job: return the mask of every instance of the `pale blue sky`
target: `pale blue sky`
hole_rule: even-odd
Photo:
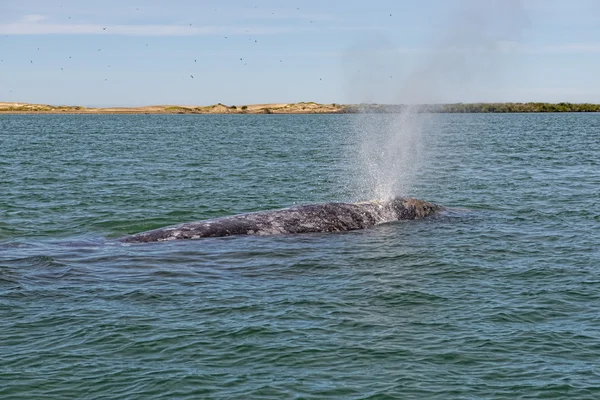
[[[600,102],[600,0],[459,0],[287,1],[207,1],[201,0],[143,1],[21,0],[0,2],[0,101],[95,105],[204,104],[238,104],[309,101],[345,103],[369,102],[394,103],[503,101]]]

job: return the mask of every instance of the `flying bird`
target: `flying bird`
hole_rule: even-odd
[[[194,76],[192,75],[189,76],[193,79],[194,79]]]
[[[105,31],[107,28],[105,27],[101,28]]]

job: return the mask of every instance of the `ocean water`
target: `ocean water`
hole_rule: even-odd
[[[600,398],[600,114],[468,114],[413,116],[409,125],[395,115],[29,115],[0,115],[0,398],[5,399],[238,399],[433,399]],[[428,220],[399,222],[348,233],[261,237],[234,237],[135,245],[121,244],[118,237],[163,226],[239,213],[326,201],[353,201],[377,193],[377,168],[401,193],[449,206],[452,211]]]

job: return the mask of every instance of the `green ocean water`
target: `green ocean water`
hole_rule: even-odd
[[[0,399],[324,399],[599,398],[600,388],[600,114],[465,114],[400,116],[394,115],[0,115]],[[127,246],[116,240],[121,236],[178,223],[307,203],[364,200],[382,193],[382,187],[451,207],[452,211],[432,219],[392,223],[349,233],[220,238]]]

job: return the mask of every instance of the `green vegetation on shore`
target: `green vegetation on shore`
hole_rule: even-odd
[[[600,104],[580,103],[576,104],[563,102],[559,103],[550,103],[530,102],[528,103],[498,103],[450,104],[443,105],[437,112],[448,113],[503,113],[552,112],[600,112]]]
[[[387,105],[373,104],[345,106],[348,112],[354,113],[358,112],[377,113],[395,113],[400,112],[409,107],[413,107],[418,112],[445,113],[527,113],[558,112],[600,112],[600,104],[580,103],[551,103],[530,102],[526,103],[465,103],[443,104],[409,106],[405,105]]]

